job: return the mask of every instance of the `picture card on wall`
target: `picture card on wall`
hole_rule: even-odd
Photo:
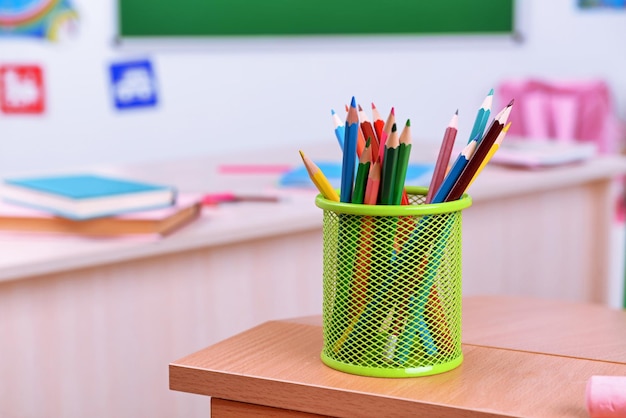
[[[155,107],[158,103],[158,97],[156,77],[151,60],[136,60],[134,61],[118,62],[110,64],[110,77],[111,87],[115,108],[121,110]]]
[[[74,34],[78,19],[78,14],[72,4],[72,0],[0,0],[0,37],[25,37],[46,39],[52,41],[56,41],[68,34]]]
[[[0,109],[3,113],[10,114],[40,114],[44,113],[45,107],[45,94],[43,70],[41,66],[37,65],[24,65],[16,64],[14,65],[0,65]]]

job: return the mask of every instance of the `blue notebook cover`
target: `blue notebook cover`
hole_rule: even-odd
[[[430,183],[434,170],[434,163],[410,163],[407,170],[405,185],[410,186],[422,186],[427,187]],[[282,175],[279,181],[279,185],[285,187],[308,187],[313,188],[315,187],[311,180],[305,167],[302,165]],[[314,161],[327,178],[333,187],[339,188],[341,180],[341,162],[318,161]]]
[[[66,175],[53,177],[54,176],[29,178],[9,179],[5,180],[6,184],[18,186],[36,191],[42,192],[77,200],[101,197],[170,189],[166,186],[156,185],[140,182],[94,175]]]
[[[5,179],[2,198],[9,202],[47,211],[56,215],[72,219],[86,219],[170,206],[175,202],[176,194],[176,189],[172,187],[131,180],[91,174],[72,174],[68,175],[28,177]]]

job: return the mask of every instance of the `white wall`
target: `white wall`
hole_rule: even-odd
[[[452,113],[459,108],[461,134],[468,133],[477,109],[487,91],[505,77],[585,78],[604,77],[612,86],[621,118],[626,115],[626,12],[580,12],[573,0],[518,0],[520,29],[525,39],[521,44],[502,38],[389,38],[217,40],[174,48],[166,44],[162,47],[114,47],[115,11],[114,1],[74,0],[81,16],[78,37],[53,45],[35,41],[3,41],[0,45],[0,63],[27,62],[40,63],[45,67],[48,99],[45,116],[0,116],[0,175],[22,171],[45,170],[95,164],[139,161],[224,152],[237,149],[323,140],[334,141],[329,109],[340,109],[353,95],[364,104],[374,101],[385,114],[394,105],[399,119],[411,118],[415,140],[439,140]],[[108,90],[107,65],[111,60],[147,57],[153,58],[160,86],[161,106],[156,109],[117,113],[113,108]]]

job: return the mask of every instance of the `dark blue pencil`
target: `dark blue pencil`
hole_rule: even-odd
[[[345,132],[340,191],[340,201],[346,203],[350,203],[352,199],[356,162],[356,154],[359,126],[358,111],[356,105],[356,100],[352,96],[351,104],[347,116],[345,126]]]

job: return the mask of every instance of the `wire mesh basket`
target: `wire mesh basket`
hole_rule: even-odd
[[[329,201],[318,195],[315,204],[323,210],[323,331],[324,342],[321,358],[325,364],[335,369],[354,374],[381,377],[404,377],[430,375],[444,372],[459,366],[463,360],[461,348],[461,211],[471,205],[471,199],[467,194],[457,201],[438,204],[424,204],[427,188],[407,187],[410,205],[359,205]]]

